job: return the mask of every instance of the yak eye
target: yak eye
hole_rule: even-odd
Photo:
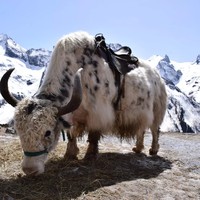
[[[46,131],[45,136],[46,137],[50,136],[51,135],[51,131],[47,130],[49,131]]]

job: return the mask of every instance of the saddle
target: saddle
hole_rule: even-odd
[[[125,98],[124,97],[124,92],[125,88],[124,87],[125,79],[125,75],[132,70],[138,67],[138,58],[134,56],[131,55],[132,52],[130,48],[126,46],[124,46],[114,51],[106,45],[105,39],[103,35],[104,34],[97,34],[95,37],[96,50],[99,55],[99,56],[103,57],[108,64],[112,71],[114,75],[115,79],[115,84],[118,89],[118,95],[113,105],[116,111],[118,108],[119,102],[121,97]],[[121,77],[123,77],[122,87],[121,85]]]
[[[138,58],[134,56],[131,55],[132,52],[130,48],[126,46],[124,46],[114,51],[106,45],[104,36],[101,34],[97,34],[95,37],[96,49],[100,55],[101,56],[108,62],[110,67],[115,71],[116,69],[120,74],[124,75],[134,69],[138,66]]]

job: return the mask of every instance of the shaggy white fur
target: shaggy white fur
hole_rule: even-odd
[[[61,107],[67,104],[71,98],[73,87],[74,75],[78,69],[83,68],[81,72],[81,77],[83,96],[82,102],[78,109],[70,114],[63,116],[65,120],[72,122],[74,126],[71,130],[71,135],[73,139],[85,131],[89,131],[89,135],[93,133],[100,132],[101,134],[110,133],[122,138],[137,138],[136,146],[133,150],[137,152],[141,151],[143,147],[143,139],[144,133],[147,128],[151,129],[153,138],[150,153],[156,154],[159,147],[158,141],[159,133],[159,127],[163,120],[166,108],[167,96],[164,83],[156,70],[150,66],[140,61],[137,68],[125,75],[124,79],[124,96],[120,98],[119,107],[116,111],[112,104],[116,101],[118,94],[114,76],[106,61],[95,51],[95,44],[94,37],[84,32],[77,32],[65,36],[60,39],[54,49],[50,63],[47,69],[43,82],[36,95],[32,98],[23,100],[17,105],[15,113],[15,128],[20,137],[22,147],[24,151],[36,152],[46,149],[50,151],[56,146],[62,126],[57,115],[58,111],[57,107]],[[32,173],[37,174],[44,172],[44,161],[47,157],[42,155],[37,157],[27,158],[23,163],[23,168],[26,174]],[[69,142],[66,155],[76,156],[78,152],[76,142],[72,139]],[[49,131],[48,138],[45,134]]]

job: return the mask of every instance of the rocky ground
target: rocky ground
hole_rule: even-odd
[[[138,155],[131,152],[134,143],[122,142],[113,137],[106,137],[100,141],[100,152],[96,161],[91,163],[85,163],[81,160],[86,150],[86,143],[85,139],[79,141],[80,153],[79,161],[70,165],[62,162],[61,158],[65,148],[66,142],[60,141],[58,146],[54,153],[51,154],[49,160],[46,165],[46,173],[38,178],[34,180],[23,175],[20,166],[21,159],[15,159],[9,162],[4,156],[9,156],[9,151],[3,147],[10,145],[12,146],[12,141],[16,148],[13,150],[19,158],[21,158],[21,152],[17,136],[10,136],[10,134],[1,134],[0,137],[0,199],[7,199],[11,200],[16,199],[86,199],[90,200],[103,199],[120,200],[118,199],[129,200],[144,200],[158,199],[169,200],[175,199],[180,200],[187,200],[189,199],[200,200],[200,135],[185,134],[179,133],[162,133],[160,137],[160,150],[157,156],[149,156],[148,152],[151,142],[151,135],[147,133],[145,136],[145,146],[144,153]]]

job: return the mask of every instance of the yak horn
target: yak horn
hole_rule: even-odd
[[[8,89],[8,80],[11,74],[14,70],[14,68],[9,69],[6,73],[5,73],[1,79],[0,84],[0,90],[1,94],[6,101],[8,103],[14,107],[16,106],[19,101],[13,96],[10,93]]]
[[[81,70],[83,69],[79,69],[76,73],[74,79],[74,83],[72,95],[71,99],[67,105],[62,107],[59,107],[58,110],[58,116],[64,115],[68,113],[72,112],[77,109],[80,105],[82,100],[82,92],[81,75]]]

